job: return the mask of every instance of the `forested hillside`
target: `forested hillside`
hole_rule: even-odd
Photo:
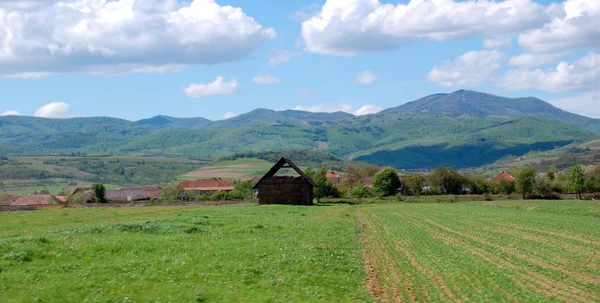
[[[215,122],[200,118],[176,118],[161,116],[135,122],[111,118],[79,118],[59,120],[28,117],[0,117],[0,155],[130,155],[181,156],[210,159],[243,153],[294,150],[313,150],[329,153],[339,158],[357,160],[400,168],[419,168],[446,165],[460,168],[476,166],[492,163],[508,155],[518,156],[533,150],[547,150],[572,143],[597,139],[599,135],[593,132],[599,124],[598,120],[575,115],[559,110],[540,100],[531,98],[511,99],[473,92],[459,91],[452,94],[437,94],[373,115],[356,117],[346,113],[314,113],[298,111],[276,111],[261,109],[229,119]]]

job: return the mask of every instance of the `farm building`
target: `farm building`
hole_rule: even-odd
[[[506,180],[511,182],[515,182],[516,181],[514,177],[507,173],[503,171],[501,173],[495,176],[492,180],[494,182],[499,182],[502,180]]]
[[[161,188],[157,187],[139,187],[137,188],[125,188],[117,190],[107,190],[104,197],[107,202],[121,203],[125,202],[142,201],[148,201],[154,198],[158,198],[162,193]]]
[[[291,161],[285,158],[281,158],[252,188],[258,190],[258,194],[259,204],[276,204],[299,205],[312,205],[314,197],[313,189],[316,185],[312,179],[311,179]],[[292,168],[300,176],[275,176],[276,173],[283,168]]]
[[[180,199],[195,199],[197,195],[202,195],[211,194],[216,192],[220,192],[224,191],[229,192],[233,191],[235,187],[234,184],[220,178],[212,178],[210,179],[202,179],[194,181],[184,181],[180,183],[178,187]]]
[[[36,195],[9,195],[4,201],[4,205],[20,206],[37,205],[59,205],[63,203],[54,197],[50,195],[42,194]]]
[[[327,172],[325,177],[326,177],[327,181],[328,180],[333,184],[339,184],[341,181],[341,176],[335,172],[331,171],[332,172]]]

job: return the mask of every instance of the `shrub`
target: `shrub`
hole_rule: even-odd
[[[95,202],[99,203],[104,201],[105,191],[106,190],[104,185],[102,184],[97,183],[92,185],[92,190],[93,188]]]
[[[387,167],[382,170],[376,173],[372,180],[374,190],[381,192],[381,194],[385,196],[389,196],[396,195],[401,186],[401,182],[396,171],[392,167]]]
[[[523,198],[528,198],[533,192],[535,188],[535,169],[529,166],[528,167],[524,167],[519,170],[516,175],[516,185],[518,192],[522,194]]]

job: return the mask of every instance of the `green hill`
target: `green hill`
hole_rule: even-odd
[[[600,133],[600,120],[586,117],[567,112],[557,108],[546,102],[536,98],[531,97],[521,98],[508,98],[472,91],[460,90],[450,94],[437,94],[425,97],[415,101],[393,108],[387,109],[381,113],[387,114],[392,113],[396,114],[415,115],[427,114],[432,115],[473,115],[487,117],[502,117],[535,116],[553,119],[578,127],[598,133]]]
[[[533,150],[547,150],[572,143],[597,139],[598,135],[590,132],[598,126],[598,120],[575,115],[559,110],[540,100],[532,98],[511,99],[467,91],[459,91],[452,94],[436,94],[377,114],[358,117],[345,113],[313,113],[293,110],[279,111],[260,109],[229,119],[214,122],[201,118],[176,118],[161,116],[135,122],[111,118],[46,119],[29,117],[0,117],[0,154],[11,155],[119,155],[184,156],[208,160],[213,158],[245,153],[275,152],[289,150],[313,150],[328,153],[347,160],[356,160],[402,168],[420,168],[446,165],[460,168],[476,166],[492,163],[508,155],[518,156]]]

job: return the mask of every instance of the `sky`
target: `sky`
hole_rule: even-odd
[[[0,115],[21,115],[54,118],[106,116],[137,120],[159,115],[182,117],[203,117],[213,120],[230,118],[257,108],[280,110],[291,109],[328,112],[343,111],[358,115],[370,114],[436,93],[447,93],[462,89],[474,90],[510,97],[535,96],[565,110],[600,119],[600,0],[478,0],[411,0],[397,1],[375,0],[260,0],[0,0]]]

